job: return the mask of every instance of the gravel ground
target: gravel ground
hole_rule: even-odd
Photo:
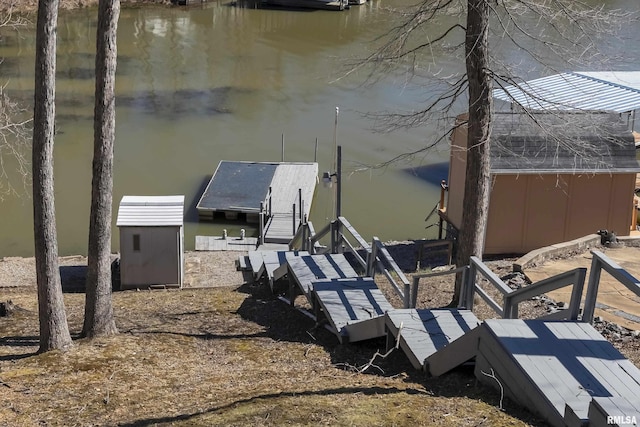
[[[236,270],[236,261],[243,252],[185,252],[185,281],[184,286],[190,288],[230,286],[238,286],[244,283],[243,273]],[[35,258],[5,257],[0,262],[0,288],[30,286],[36,287]],[[63,290],[76,291],[82,290],[84,283],[84,277],[86,273],[87,257],[78,255],[63,257],[59,259]]]

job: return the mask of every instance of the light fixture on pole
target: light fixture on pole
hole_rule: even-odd
[[[336,172],[332,173],[328,171],[323,172],[322,179],[323,187],[328,188],[332,188],[334,182],[336,183],[335,204],[335,215],[336,219],[341,216],[341,168],[342,158],[341,151],[342,147],[337,145],[336,158]]]

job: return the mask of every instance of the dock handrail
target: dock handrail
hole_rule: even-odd
[[[465,289],[461,293],[461,298],[459,306],[472,310],[473,306],[475,293],[478,293],[487,304],[501,317],[505,318],[505,312],[502,306],[498,303],[481,287],[474,281],[478,272],[486,279],[503,295],[510,293],[511,289],[477,257],[473,256],[470,258],[469,271],[465,285]]]
[[[504,311],[508,314],[508,318],[514,319],[518,317],[518,304],[533,297],[567,286],[573,285],[568,311],[565,316],[564,310],[559,312],[562,318],[567,318],[573,320],[577,320],[580,314],[580,303],[586,277],[586,268],[577,268],[551,277],[522,288],[513,291],[505,296]],[[550,320],[552,316],[545,316],[545,318]]]
[[[411,285],[409,281],[389,253],[386,247],[378,238],[374,236],[371,247],[371,251],[368,255],[366,275],[374,278],[377,268],[381,267],[382,272],[390,283],[397,294],[403,300],[404,308],[409,308],[410,303]],[[398,276],[399,283],[393,277],[387,266]]]
[[[258,216],[258,229],[259,227],[258,246],[264,244],[266,231],[265,228],[266,221],[271,217],[272,213],[272,187],[270,186],[264,201],[261,201]]]
[[[312,238],[316,235],[314,226],[313,226],[312,222],[308,221],[306,214],[303,217],[302,222],[297,229],[293,237],[289,243],[289,250],[294,250],[298,249],[302,250],[307,251],[311,254],[315,253],[313,250],[314,244],[310,242]]]
[[[582,321],[591,323],[593,321],[600,279],[602,270],[604,270],[636,295],[640,296],[640,280],[630,274],[614,261],[609,258],[603,253],[597,250],[591,250],[593,256],[592,261],[585,299],[585,303],[582,317]]]
[[[578,268],[543,280],[517,290],[511,289],[477,257],[471,257],[468,274],[464,282],[459,307],[472,310],[476,292],[501,318],[518,318],[518,304],[523,301],[563,287],[573,285],[571,297],[568,309],[544,317],[548,319],[566,319],[577,320],[580,312],[580,302],[586,276],[586,268]],[[490,282],[503,296],[502,306],[492,298],[486,290],[479,286],[475,279],[478,272]]]
[[[410,302],[410,308],[416,308],[418,291],[420,279],[435,277],[452,274],[462,273],[462,278],[463,284],[466,280],[466,275],[468,274],[469,266],[466,265],[464,266],[449,270],[414,275],[412,279],[411,295]]]
[[[340,216],[328,224],[316,233],[313,229],[311,222],[303,221],[289,245],[290,250],[298,249],[307,251],[311,254],[316,254],[319,242],[325,235],[330,235],[331,242],[324,252],[339,253],[349,252],[363,269],[365,275],[373,278],[378,270],[382,272],[392,286],[395,291],[403,301],[405,308],[409,308],[410,300],[410,293],[411,284],[389,253],[386,247],[378,238],[374,237],[371,245],[363,238],[345,217]],[[395,273],[398,279],[394,279],[391,273]],[[353,238],[356,243],[351,243],[349,237]],[[363,251],[365,256],[360,255]]]

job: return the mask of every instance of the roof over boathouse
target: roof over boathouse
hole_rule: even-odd
[[[640,71],[609,71],[605,72],[567,72],[531,80],[517,85],[512,85],[502,88],[494,89],[493,94],[494,98],[511,103],[516,103],[528,109],[537,110],[573,110],[592,111],[596,110],[620,113],[628,113],[640,109]]]

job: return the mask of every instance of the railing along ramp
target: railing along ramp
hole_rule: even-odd
[[[582,317],[580,304],[587,269],[576,269],[517,290],[510,289],[477,258],[472,258],[463,289],[462,307],[473,309],[474,295],[480,296],[502,318],[486,320],[477,327],[425,359],[424,368],[430,375],[440,375],[462,363],[474,359],[477,378],[501,390],[506,396],[537,414],[554,426],[580,426],[635,425],[640,421],[640,370],[628,360],[590,324],[596,297],[600,270],[604,268],[640,296],[640,287],[637,280],[599,252],[595,251]],[[564,286],[573,286],[569,308],[539,319],[525,320],[517,319],[519,302]],[[502,304],[497,303],[475,279],[479,273],[502,294]]]
[[[623,356],[589,324],[592,319],[601,268],[605,269],[640,296],[639,282],[599,252],[594,251],[594,260],[583,309],[581,302],[587,269],[576,269],[517,290],[509,288],[477,258],[472,257],[470,265],[447,272],[414,276],[412,284],[402,273],[382,243],[376,237],[369,245],[344,217],[340,217],[316,233],[310,221],[302,221],[287,250],[266,253],[250,252],[249,259],[256,280],[264,279],[274,292],[282,292],[281,298],[293,305],[297,296],[305,296],[312,317],[319,323],[325,323],[341,342],[352,342],[385,336],[389,345],[399,345],[414,367],[434,376],[441,375],[467,362],[475,362],[475,375],[481,380],[498,388],[508,397],[537,414],[554,426],[636,425],[640,418],[640,370]],[[420,281],[430,276],[455,273],[463,275],[462,298],[457,307],[450,309],[421,309],[415,307]],[[568,308],[538,319],[527,320],[517,319],[519,302],[566,286],[572,286],[572,296]],[[383,274],[403,301],[404,308],[396,309],[386,299],[374,280],[376,274]],[[482,298],[501,318],[481,321],[472,313],[475,296]],[[482,287],[487,281],[496,289],[492,293]],[[325,248],[319,244],[323,237],[331,241]],[[490,296],[496,293],[502,297],[499,303]],[[283,289],[278,286],[282,279],[288,279]],[[485,277],[485,282],[476,280],[478,275]],[[348,234],[357,244],[349,243]]]

